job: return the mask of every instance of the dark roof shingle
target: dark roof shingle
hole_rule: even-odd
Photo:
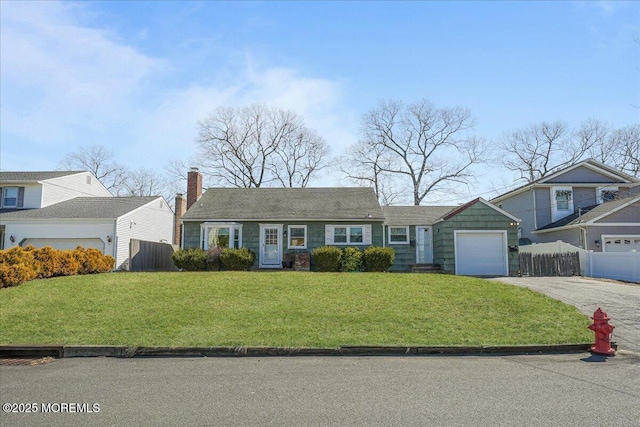
[[[115,219],[129,212],[145,205],[159,198],[157,195],[152,197],[80,197],[65,201],[39,209],[32,209],[9,212],[0,214],[0,219]]]
[[[198,201],[189,208],[183,217],[184,220],[223,220],[227,221],[240,220],[360,220],[382,221],[384,218],[373,189],[364,187],[346,188],[341,187],[325,188],[209,188]]]
[[[21,182],[38,181],[55,178],[82,173],[87,171],[31,171],[33,172],[19,171],[14,172],[10,171],[2,171],[0,174],[0,182],[9,181]]]

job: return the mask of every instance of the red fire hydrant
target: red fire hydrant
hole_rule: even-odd
[[[599,307],[594,313],[593,318],[593,324],[589,325],[588,328],[595,332],[595,345],[589,349],[593,353],[603,354],[611,356],[615,355],[615,350],[610,346],[611,336],[615,326],[611,325],[608,323],[610,319],[607,314]]]

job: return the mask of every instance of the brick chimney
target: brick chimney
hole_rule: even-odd
[[[173,243],[176,245],[181,245],[181,218],[186,211],[186,200],[181,192],[176,194],[175,201],[175,205],[174,228],[174,239]]]
[[[199,171],[198,167],[192,167],[188,173],[187,182],[187,200],[186,208],[189,209],[202,195],[202,176]]]

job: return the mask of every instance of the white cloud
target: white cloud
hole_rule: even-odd
[[[3,158],[12,160],[1,167],[16,169],[33,169],[35,164],[41,164],[40,169],[54,168],[63,155],[86,143],[99,143],[113,150],[118,160],[131,166],[161,168],[173,158],[187,159],[195,154],[196,123],[219,105],[241,106],[257,102],[293,110],[304,117],[308,126],[317,130],[332,146],[334,155],[355,140],[358,120],[346,106],[343,83],[325,79],[302,76],[299,71],[267,65],[256,66],[245,52],[227,52],[227,63],[208,64],[215,73],[207,83],[191,79],[175,80],[178,68],[170,60],[146,55],[131,44],[147,35],[147,29],[141,29],[136,40],[125,42],[105,28],[96,28],[82,22],[88,16],[97,22],[87,5],[54,2],[1,2],[2,12],[1,46],[2,114]],[[171,86],[156,83],[171,80]]]

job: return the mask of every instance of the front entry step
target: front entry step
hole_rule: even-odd
[[[417,264],[411,264],[409,265],[411,272],[418,273],[442,273],[442,270],[440,265],[438,264],[434,264],[421,263]]]

